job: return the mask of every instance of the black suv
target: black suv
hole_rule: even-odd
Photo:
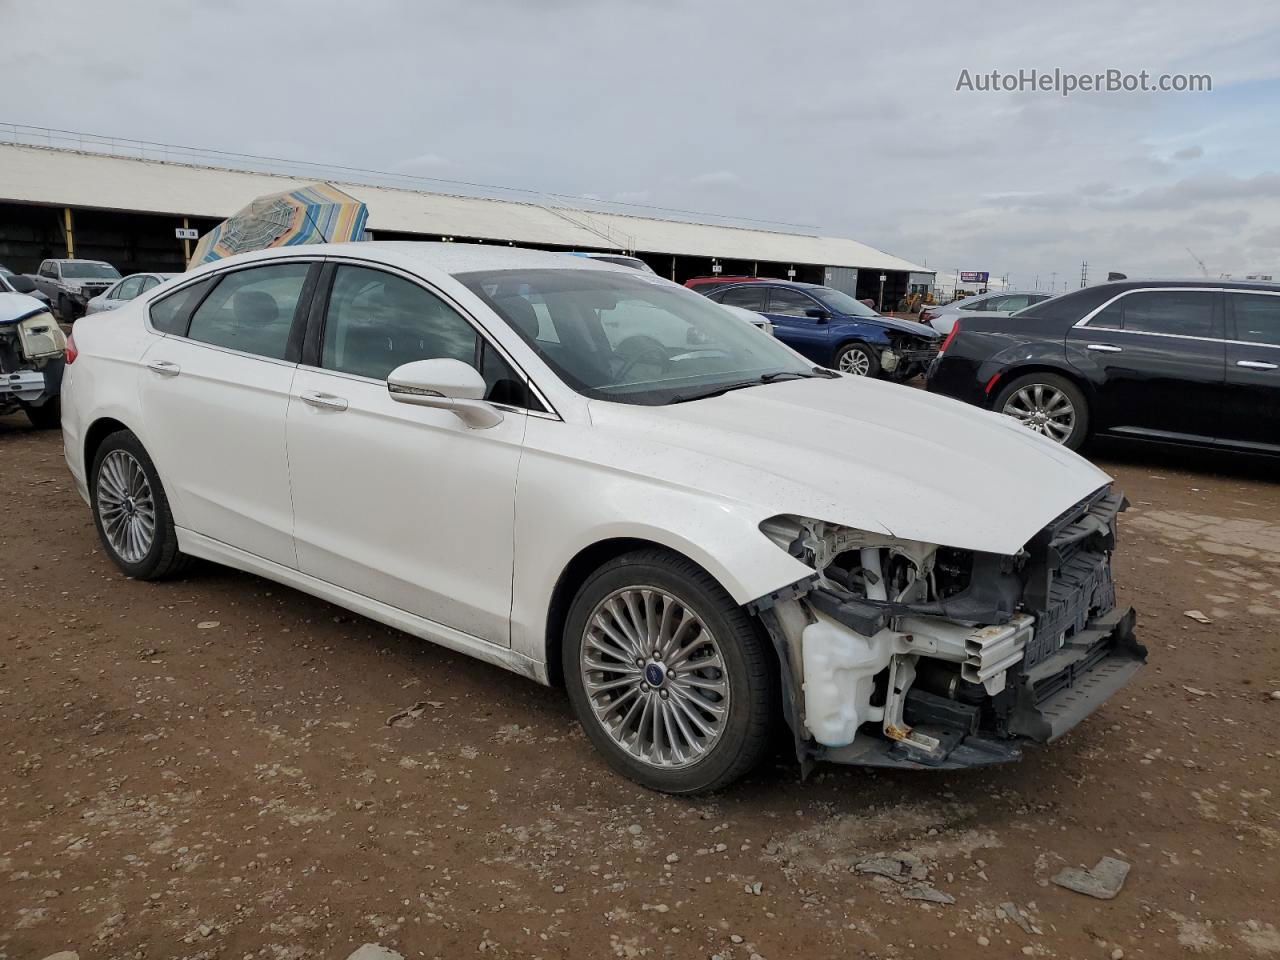
[[[1046,300],[1007,318],[986,318],[978,312],[959,321],[928,372],[928,390],[1007,414],[1074,450],[1092,433],[1280,454],[1280,284],[1200,280],[1144,281],[1127,280],[1083,289]]]

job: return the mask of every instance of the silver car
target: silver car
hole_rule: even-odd
[[[176,273],[139,273],[127,276],[99,295],[89,300],[86,306],[86,314],[107,311],[117,308],[146,292],[168,279],[180,275]]]
[[[1051,293],[1035,291],[998,291],[967,298],[942,306],[928,306],[921,312],[920,320],[943,334],[950,333],[956,321],[969,312],[979,312],[986,316],[1007,316],[1050,297]]]

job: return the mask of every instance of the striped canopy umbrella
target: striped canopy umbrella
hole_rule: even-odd
[[[365,204],[327,183],[318,183],[299,189],[260,197],[200,238],[188,264],[188,269],[238,253],[274,247],[316,243],[356,241],[363,238],[368,214]]]

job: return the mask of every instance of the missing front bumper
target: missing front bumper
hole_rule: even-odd
[[[1007,687],[999,696],[984,704],[965,703],[913,688],[907,695],[905,719],[915,730],[938,741],[941,748],[928,756],[906,743],[863,735],[847,746],[820,749],[813,758],[844,764],[913,769],[957,769],[987,766],[1019,760],[1027,744],[1045,744],[1063,736],[1121,690],[1145,664],[1147,651],[1134,637],[1135,614],[1130,607],[1100,616],[1071,640],[1059,653],[1026,672],[1013,670]]]

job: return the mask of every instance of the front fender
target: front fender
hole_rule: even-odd
[[[683,555],[708,571],[741,605],[812,575],[812,569],[785,553],[759,531],[759,523],[766,518],[759,507],[616,467],[561,455],[556,449],[566,432],[585,434],[570,424],[530,419],[517,490],[512,596],[512,649],[539,661],[546,660],[548,614],[556,585],[572,560],[589,547],[607,540],[632,539],[657,544]]]
[[[841,345],[856,340],[875,346],[886,347],[890,346],[890,339],[885,328],[875,323],[855,321],[847,321],[836,324],[832,331],[832,339],[834,343]]]

